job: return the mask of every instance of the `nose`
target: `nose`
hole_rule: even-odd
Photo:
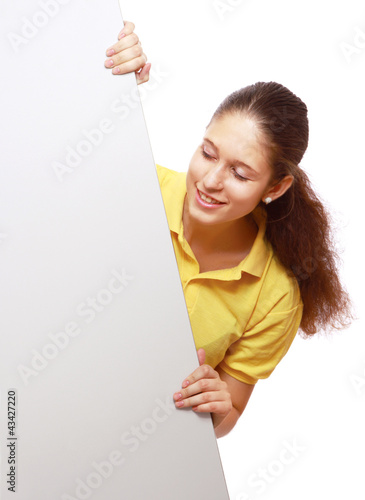
[[[214,166],[211,166],[203,178],[203,184],[204,188],[208,191],[219,191],[223,188],[224,172],[223,165],[218,164]]]

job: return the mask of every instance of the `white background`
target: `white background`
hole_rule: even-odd
[[[343,263],[341,269],[343,279],[352,297],[359,318],[348,330],[308,340],[298,337],[286,357],[269,379],[259,382],[243,415],[233,431],[219,442],[222,460],[232,500],[265,499],[363,499],[365,491],[363,480],[365,440],[365,361],[364,322],[361,317],[363,293],[362,239],[363,217],[364,112],[365,14],[359,0],[293,2],[289,0],[240,0],[170,2],[166,0],[122,0],[123,17],[134,22],[145,51],[156,73],[141,94],[155,161],[169,168],[181,171],[187,170],[190,159],[202,136],[212,113],[224,97],[234,90],[257,81],[279,81],[303,99],[309,108],[310,142],[302,164],[335,218],[337,228],[336,235]],[[296,451],[284,451],[291,444]]]

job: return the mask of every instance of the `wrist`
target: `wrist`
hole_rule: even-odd
[[[231,411],[225,416],[217,414],[212,414],[213,425],[214,427],[216,439],[224,436],[232,430],[240,416],[240,414],[236,408],[232,407]]]

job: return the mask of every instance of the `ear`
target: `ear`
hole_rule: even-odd
[[[265,193],[263,197],[262,201],[269,197],[273,201],[277,199],[285,193],[291,186],[293,182],[294,178],[292,175],[287,175],[276,184],[272,185]]]

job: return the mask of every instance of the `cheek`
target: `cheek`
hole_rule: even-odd
[[[187,173],[187,185],[192,184],[193,184],[202,176],[204,172],[204,168],[202,164],[202,160],[199,154],[195,153],[190,162],[189,167]]]
[[[196,179],[196,175],[195,170],[193,167],[189,166],[189,168],[187,172],[186,181],[187,194],[189,198],[191,197],[193,192],[195,189]]]
[[[230,195],[231,200],[238,210],[241,208],[249,208],[253,210],[260,202],[262,197],[263,191],[261,187],[252,183],[247,182],[240,186],[232,185]]]

